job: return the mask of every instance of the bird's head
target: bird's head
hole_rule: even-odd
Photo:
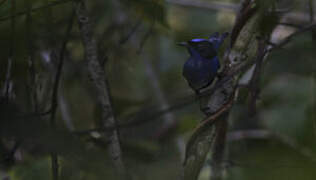
[[[178,45],[184,46],[188,48],[189,53],[192,55],[199,55],[205,58],[212,58],[217,55],[217,54],[219,47],[227,36],[228,36],[228,33],[224,33],[221,35],[217,32],[213,34],[207,39],[199,38],[190,40],[190,41],[178,43]]]
[[[190,54],[194,56],[195,55],[199,55],[205,58],[212,58],[217,55],[217,52],[212,43],[207,39],[192,39],[192,40],[185,42],[178,43],[178,45],[184,46],[187,47],[188,50]]]

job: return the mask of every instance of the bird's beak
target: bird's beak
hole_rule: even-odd
[[[190,45],[186,42],[180,42],[176,44],[180,46],[188,47]]]

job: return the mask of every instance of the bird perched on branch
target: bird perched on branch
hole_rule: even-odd
[[[217,75],[217,71],[218,71],[220,67],[220,63],[217,55],[220,46],[228,35],[228,33],[224,33],[220,35],[217,32],[213,34],[207,39],[193,39],[187,42],[178,43],[179,45],[186,46],[190,54],[190,58],[186,61],[183,67],[183,75],[187,81],[190,86],[198,95],[201,89],[205,88],[211,84]]]

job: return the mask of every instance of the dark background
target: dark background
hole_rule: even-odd
[[[206,38],[214,32],[230,32],[233,26],[239,0],[212,1],[174,0],[112,0],[86,1],[94,37],[97,41],[101,60],[104,64],[116,122],[127,125],[119,128],[124,161],[134,179],[178,179],[182,165],[185,145],[194,128],[203,117],[193,93],[182,76],[182,66],[189,55],[185,49],[177,46],[177,42],[185,41],[195,38]],[[86,67],[81,39],[76,18],[66,48],[58,96],[58,106],[56,116],[56,129],[49,128],[49,115],[39,115],[32,112],[47,112],[51,106],[51,98],[58,61],[51,56],[60,52],[73,9],[72,1],[30,0],[0,0],[0,81],[2,96],[0,116],[1,126],[0,176],[16,180],[51,179],[50,151],[54,146],[60,153],[60,179],[70,180],[89,179],[110,179],[114,177],[113,165],[107,156],[106,142],[102,142],[101,133],[88,130],[100,127],[101,114],[96,95],[92,87]],[[260,85],[260,95],[257,105],[257,116],[256,121],[247,120],[247,91],[242,89],[229,117],[229,127],[227,155],[225,159],[226,179],[236,180],[270,179],[281,179],[288,180],[316,178],[315,166],[316,106],[315,92],[316,62],[316,40],[312,30],[294,37],[285,47],[270,53],[265,60]],[[312,22],[310,10],[315,6],[307,0],[288,0],[283,2],[286,13],[281,20],[292,25],[279,25],[274,30],[270,41],[275,42]],[[248,130],[265,135],[261,137],[239,138],[236,133]],[[209,179],[209,159],[200,173],[200,180]],[[11,93],[6,97],[5,90],[9,68]],[[17,142],[19,146],[12,158],[8,154]],[[6,98],[10,98],[9,103],[5,102]],[[214,2],[221,5],[215,7]],[[34,91],[36,95],[36,104],[34,98]],[[18,116],[23,118],[11,118]]]

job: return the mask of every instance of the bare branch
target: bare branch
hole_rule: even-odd
[[[278,25],[286,26],[300,29],[302,28],[302,25],[290,23],[284,22],[280,22]]]
[[[316,23],[312,23],[314,24],[311,24],[301,29],[300,29],[293,33],[288,36],[275,46],[269,49],[269,51],[280,49],[290,42],[293,38],[304,33],[308,31],[314,30],[316,27]]]
[[[56,122],[55,118],[58,104],[58,95],[60,80],[62,72],[62,68],[63,68],[65,52],[66,48],[70,35],[73,25],[73,23],[75,15],[75,11],[73,9],[66,31],[65,36],[62,42],[62,46],[59,55],[59,60],[55,76],[53,87],[53,91],[52,95],[50,123],[53,129],[57,128],[56,127]],[[51,155],[52,168],[53,180],[57,180],[59,179],[58,174],[58,167],[59,169],[57,152],[52,152]]]
[[[217,1],[203,1],[197,0],[193,1],[187,0],[167,0],[167,2],[171,4],[183,6],[188,7],[192,7],[205,9],[212,10],[225,10],[231,12],[238,12],[239,7],[237,4],[220,2],[221,1],[215,2]]]
[[[11,18],[10,26],[11,26],[10,38],[9,53],[7,68],[4,84],[2,91],[3,91],[2,94],[5,98],[7,102],[9,101],[10,97],[11,95],[12,97],[12,87],[11,74],[13,57],[14,53],[15,37],[15,25],[16,27],[15,21],[15,17]],[[15,13],[16,7],[16,1],[14,0],[11,1],[11,6],[10,13],[13,14]]]
[[[31,12],[35,12],[46,8],[55,6],[70,2],[75,1],[73,0],[57,0],[52,2],[51,2],[36,8],[31,9]],[[0,17],[0,21],[5,21],[10,19],[13,18],[25,15],[29,12],[28,11],[27,9],[26,11],[24,11],[12,14],[8,16],[6,16]]]
[[[227,104],[224,104],[217,112],[203,120],[199,125],[194,131],[189,140],[186,147],[186,151],[185,160],[183,164],[184,168],[184,175],[183,179],[186,180],[190,180],[197,179],[197,177],[204,162],[206,155],[208,152],[217,133],[216,132],[212,134],[211,131],[212,127],[217,120],[221,121],[225,119],[219,118],[220,117],[229,111],[233,103],[234,98],[232,96],[230,100]]]
[[[265,53],[266,47],[264,38],[260,40],[258,40],[258,52],[256,60],[255,68],[249,83],[249,101],[248,108],[250,117],[251,117],[256,114],[256,103],[259,93],[259,83],[262,69],[262,65],[266,52]]]
[[[76,11],[79,27],[84,48],[85,56],[88,66],[87,65],[88,70],[91,80],[96,92],[102,113],[102,122],[104,127],[115,127],[116,125],[115,119],[114,119],[112,106],[109,94],[109,90],[107,84],[106,85],[107,80],[105,75],[104,68],[100,66],[100,63],[98,59],[97,44],[93,36],[89,16],[88,18],[86,7],[83,1],[77,1],[75,4]],[[109,144],[107,148],[109,155],[113,162],[120,178],[126,180],[130,178],[126,170],[123,162],[121,150],[118,133],[116,128],[111,131],[104,132],[104,137]]]
[[[25,4],[27,8],[26,21],[26,30],[27,44],[26,44],[28,51],[28,56],[29,72],[28,85],[29,93],[31,104],[32,110],[36,113],[38,112],[39,108],[37,90],[36,75],[36,71],[34,59],[34,45],[33,43],[34,39],[32,31],[32,16],[30,11],[32,7],[32,3],[27,0],[25,0]]]

